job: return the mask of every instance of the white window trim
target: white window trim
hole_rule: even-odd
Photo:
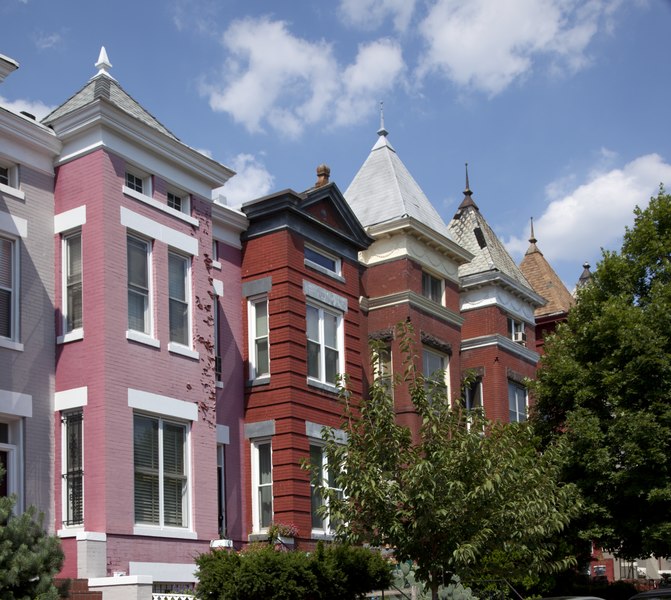
[[[311,524],[311,539],[333,539],[335,532],[335,528],[331,526],[331,521],[330,516],[322,520],[322,527],[314,527],[312,524],[312,505],[310,514]],[[309,448],[315,446],[321,448],[321,456],[322,462],[320,470],[321,474],[321,484],[326,483],[328,488],[328,457],[324,451],[325,445],[323,439],[313,438],[309,438]],[[311,479],[310,484],[311,496],[313,491],[313,484]],[[323,499],[324,504],[328,505],[328,499]],[[329,488],[332,489],[341,489],[339,488]]]
[[[193,217],[189,214],[178,211],[156,200],[152,197],[143,193],[139,193],[123,184],[122,191],[125,195],[150,206],[162,212],[187,223],[195,227],[199,227],[199,223],[198,219]]]
[[[181,190],[172,187],[168,187],[166,194],[166,205],[169,209],[181,214],[182,215],[190,216],[191,212],[191,199],[190,194]],[[168,193],[174,196],[180,200],[181,210],[178,210],[167,205],[168,199]]]
[[[221,270],[222,268],[222,264],[220,260],[218,248],[219,241],[213,238],[212,241],[212,259],[211,266],[216,269]]]
[[[25,192],[18,187],[20,186],[18,165],[1,162],[0,166],[8,169],[8,176],[9,182],[8,184],[0,183],[0,192],[20,200],[25,200]]]
[[[450,382],[450,365],[451,361],[449,355],[428,346],[424,345],[422,347],[422,373],[427,380],[431,378],[432,373],[424,373],[424,354],[428,353],[441,358],[443,366],[444,378],[444,384],[446,392],[446,397],[449,401],[451,397]],[[437,368],[434,372],[438,370]]]
[[[0,443],[0,448],[8,453],[8,476],[6,473],[8,494],[16,494],[17,500],[13,510],[14,514],[21,514],[24,510],[24,489],[23,485],[24,477],[24,464],[25,458],[22,450],[24,446],[24,422],[22,418],[3,418],[2,421],[8,425],[10,439],[10,443]]]
[[[134,212],[122,206],[120,209],[120,223],[130,231],[134,231],[141,236],[162,242],[169,246],[177,249],[192,256],[199,256],[198,239],[166,226],[154,220]]]
[[[252,486],[252,529],[253,533],[262,533],[267,532],[268,527],[260,527],[259,487],[260,472],[259,465],[259,451],[258,447],[263,444],[269,444],[270,448],[271,480],[270,486],[271,490],[271,523],[274,517],[274,469],[272,468],[273,454],[273,450],[271,438],[260,438],[252,440],[250,444],[251,448],[251,464]]]
[[[518,382],[511,379],[508,379],[507,383],[508,393],[509,409],[508,413],[510,422],[521,422],[517,417],[515,421],[510,421],[510,389],[511,385],[519,389],[524,391],[524,421],[527,421],[529,417],[529,411],[528,398],[529,400],[528,389],[523,384]],[[520,412],[519,411],[517,405],[516,406],[515,415],[519,417]]]
[[[143,536],[179,538],[184,539],[197,539],[197,534],[193,529],[193,520],[192,509],[193,505],[192,490],[193,472],[192,463],[191,438],[192,423],[187,420],[182,420],[156,413],[145,413],[138,411],[133,413],[133,428],[135,416],[144,416],[159,420],[159,472],[158,476],[159,482],[159,519],[162,523],[164,510],[163,501],[164,496],[163,479],[162,439],[163,433],[163,423],[167,421],[173,423],[185,426],[185,455],[184,459],[187,483],[186,484],[186,506],[184,510],[186,518],[186,527],[167,526],[163,524],[155,525],[144,523],[134,523],[133,534]]]
[[[270,380],[270,335],[269,319],[270,321],[268,295],[263,295],[255,296],[248,298],[247,304],[248,324],[248,345],[249,367],[249,379],[252,381]],[[257,375],[256,354],[256,343],[257,339],[256,324],[256,306],[264,302],[266,306],[267,321],[268,331],[266,335],[268,346],[268,372],[263,374]]]
[[[21,244],[21,238],[6,231],[1,227],[4,223],[0,222],[0,237],[10,242],[12,255],[11,262],[12,280],[10,286],[11,299],[10,300],[10,334],[8,337],[0,336],[0,348],[5,348],[17,351],[24,351],[24,346],[20,341],[20,284],[21,280],[20,267],[21,262],[20,258]]]
[[[192,287],[192,267],[193,257],[174,250],[171,248],[168,249],[168,270],[169,266],[170,254],[184,260],[186,264],[186,269],[184,285],[187,308],[187,336],[188,344],[184,344],[170,340],[168,347],[168,351],[178,354],[197,360],[199,359],[199,353],[193,350],[193,310]],[[170,299],[168,289],[168,301]],[[169,329],[169,337],[171,333]]]
[[[146,320],[147,320],[146,329],[149,331],[141,331],[129,328],[128,324],[129,308],[127,299],[127,309],[126,313],[127,327],[126,335],[127,339],[157,347],[160,347],[160,343],[155,335],[154,302],[153,263],[153,241],[128,230],[126,238],[126,253],[128,253],[128,238],[131,237],[138,241],[145,243],[147,250],[146,256],[147,264],[147,274],[148,282]],[[128,268],[128,257],[126,257],[126,271]],[[126,287],[128,293],[128,281]]]
[[[320,255],[330,260],[334,261],[335,265],[334,271],[315,262],[304,256],[304,265],[343,282],[346,281],[342,275],[342,259],[339,257],[329,252],[323,250],[313,245],[306,243],[303,249],[308,249],[315,253]]]
[[[84,331],[83,324],[84,320],[83,311],[83,292],[84,282],[83,263],[84,259],[83,246],[83,241],[81,229],[74,229],[61,236],[61,311],[62,315],[61,324],[63,334],[57,337],[58,344],[84,339]],[[67,290],[68,256],[68,240],[75,236],[79,236],[80,240],[82,271],[81,277],[82,295],[82,326],[67,332],[67,322],[68,316],[67,309],[68,305]]]
[[[307,379],[308,384],[330,391],[337,391],[337,384],[326,381],[325,365],[325,361],[324,320],[323,316],[324,312],[337,317],[337,329],[336,333],[338,348],[338,363],[337,374],[345,374],[344,319],[344,313],[337,309],[331,306],[322,304],[313,300],[306,301],[306,307],[311,306],[319,311],[319,333],[320,355],[320,378],[313,377],[308,374]],[[307,313],[306,315],[306,352],[307,350]]]

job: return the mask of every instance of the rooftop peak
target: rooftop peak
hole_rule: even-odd
[[[471,206],[478,210],[477,206],[472,198],[473,193],[470,187],[468,169],[468,164],[466,161],[465,166],[465,181],[464,198],[457,210]]]
[[[108,73],[108,69],[112,69],[112,65],[109,60],[104,46],[102,46],[100,52],[98,59],[94,66],[99,70],[96,76],[104,75],[113,79],[113,77]]]

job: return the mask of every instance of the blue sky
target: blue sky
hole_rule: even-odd
[[[618,249],[625,225],[632,225],[634,205],[645,206],[662,181],[671,189],[671,134],[669,124],[671,89],[671,0],[431,0],[135,0],[2,0],[0,51],[22,65],[0,86],[0,104],[42,116],[80,89],[96,72],[94,65],[103,44],[113,66],[110,72],[123,87],[180,139],[239,172],[223,189],[231,204],[289,187],[301,191],[314,184],[317,164],[328,163],[332,178],[344,192],[376,141],[380,101],[384,101],[384,121],[393,147],[447,223],[464,195],[464,163],[469,162],[470,185],[481,211],[518,261],[528,245],[529,217],[533,217],[539,247],[571,289],[585,260],[595,266],[602,248]]]

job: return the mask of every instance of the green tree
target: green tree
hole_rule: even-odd
[[[532,429],[527,425],[486,422],[478,413],[466,415],[453,407],[441,386],[431,387],[416,369],[410,341],[412,337],[407,323],[399,327],[406,367],[403,379],[394,385],[408,385],[414,407],[421,419],[421,428],[415,442],[409,430],[397,423],[393,400],[384,381],[374,382],[369,396],[353,408],[344,391],[345,409],[343,428],[347,435],[347,444],[339,445],[326,432],[324,437],[329,466],[336,474],[336,487],[344,490],[344,496],[324,485],[319,489],[327,501],[323,507],[336,520],[338,537],[349,542],[393,547],[397,561],[415,561],[418,578],[427,582],[435,599],[441,584],[449,584],[455,574],[465,583],[488,575],[481,569],[486,559],[499,550],[517,556],[515,563],[509,565],[506,575],[558,570],[574,564],[571,557],[558,557],[550,537],[563,529],[579,509],[575,486],[558,484],[561,467],[561,448],[553,445],[540,454]]]
[[[60,570],[63,559],[63,555],[58,538],[47,535],[42,526],[42,517],[36,515],[35,507],[30,507],[21,515],[14,515],[15,497],[0,497],[0,597],[4,600],[54,600],[60,597],[52,580]],[[5,475],[0,466],[0,479]]]
[[[565,439],[571,447],[565,478],[579,485],[586,503],[582,535],[624,558],[671,555],[671,199],[661,187],[658,196],[651,199],[647,209],[636,208],[634,226],[625,230],[621,252],[604,252],[590,284],[580,290],[577,302],[567,321],[547,343],[536,387],[536,425],[546,440]]]

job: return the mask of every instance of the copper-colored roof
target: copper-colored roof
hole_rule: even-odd
[[[529,247],[520,265],[520,269],[535,291],[546,299],[547,303],[535,310],[535,316],[539,317],[568,312],[575,302],[573,297],[536,245],[536,241],[532,236]]]

